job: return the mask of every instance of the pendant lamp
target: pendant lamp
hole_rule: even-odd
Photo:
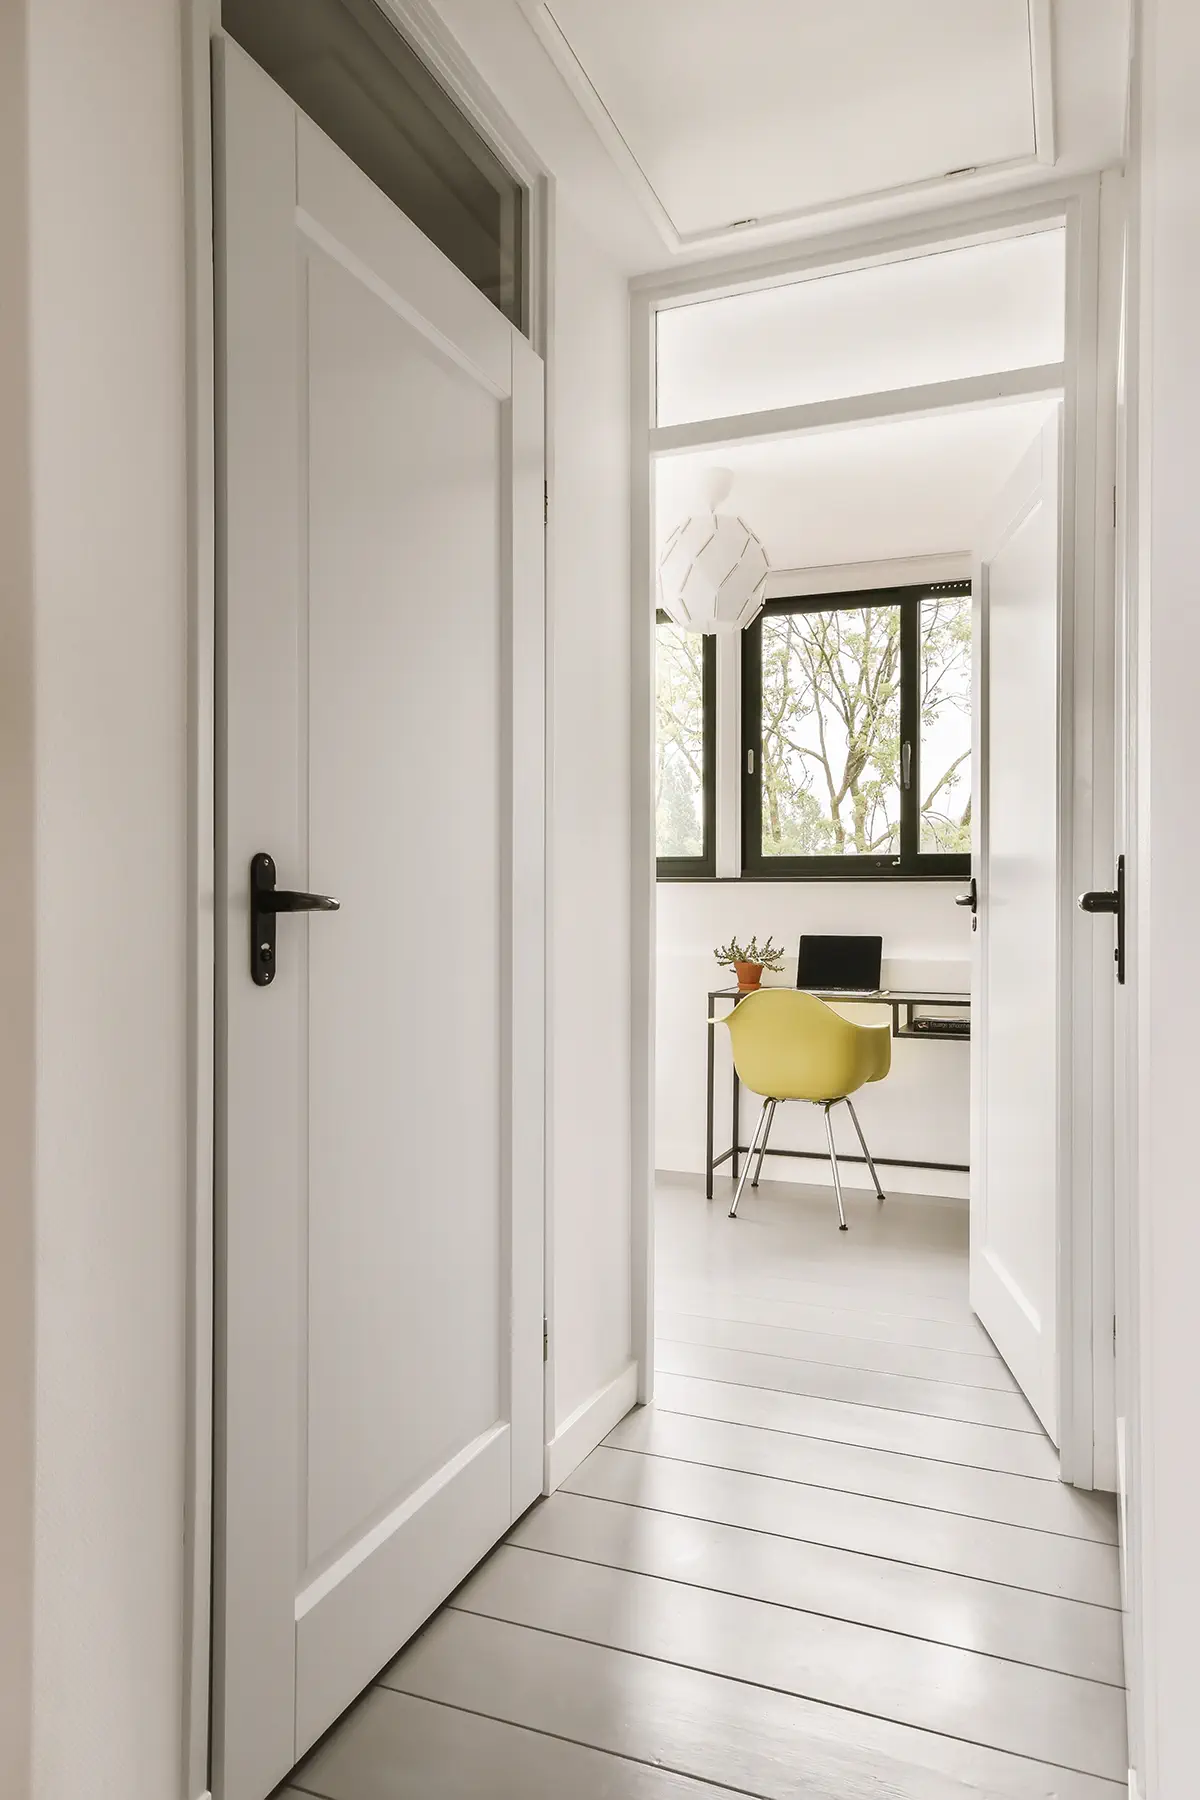
[[[720,509],[734,483],[729,470],[709,470],[697,492],[698,509],[674,528],[664,545],[658,563],[659,605],[676,624],[697,634],[740,630],[753,621],[762,607],[769,562],[762,542],[739,516]]]

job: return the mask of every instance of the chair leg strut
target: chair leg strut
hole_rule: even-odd
[[[831,1107],[834,1102],[825,1102],[824,1107],[825,1125],[839,1219],[839,1229],[845,1232],[848,1228],[845,1217],[838,1165],[831,1118]]]
[[[876,1168],[851,1099],[847,1095],[846,1103],[874,1183],[878,1200],[883,1201],[886,1197],[882,1189]]]
[[[755,1153],[758,1147],[760,1137],[764,1132],[768,1118],[769,1101],[764,1099],[763,1107],[758,1122],[755,1133],[748,1150],[733,1202],[728,1215],[731,1219],[736,1217],[738,1208]]]
[[[751,1183],[752,1187],[757,1188],[761,1177],[763,1162],[766,1153],[769,1136],[773,1123],[777,1101],[771,1098],[768,1102],[768,1114],[766,1120],[758,1155],[756,1170]]]

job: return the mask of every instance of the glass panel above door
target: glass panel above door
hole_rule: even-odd
[[[525,191],[426,67],[374,0],[222,0],[222,23],[229,34],[445,255],[521,330],[526,324],[524,260]]]

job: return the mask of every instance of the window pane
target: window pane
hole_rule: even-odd
[[[663,858],[701,858],[704,854],[704,637],[660,620],[657,629],[657,743],[656,792],[657,854]]]
[[[762,856],[899,855],[900,817],[900,607],[896,605],[762,616]]]
[[[1065,232],[1054,229],[663,309],[657,313],[657,424],[667,425],[876,392],[1060,361],[1065,351]]]
[[[920,776],[921,791],[920,852],[969,854],[971,849],[971,599],[969,593],[931,594],[921,602],[920,644],[921,698]]]
[[[442,252],[519,328],[522,324],[522,264],[523,190],[373,0],[222,0],[222,22],[226,30]]]

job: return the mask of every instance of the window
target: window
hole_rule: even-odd
[[[743,861],[745,874],[850,877],[961,876],[969,873],[971,821],[971,631],[969,582],[771,602],[743,635]]]
[[[656,638],[657,729],[656,746],[656,833],[659,876],[712,875],[715,870],[715,637],[685,631],[660,611],[657,615]]]
[[[518,329],[523,325],[523,271],[524,191],[401,35],[375,0],[222,0],[223,28]]]

